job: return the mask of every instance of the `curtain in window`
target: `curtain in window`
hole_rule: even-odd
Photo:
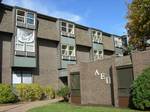
[[[15,40],[16,44],[15,42],[15,50],[22,51],[35,52],[35,42],[34,35],[34,31],[21,28],[17,28],[16,42]]]

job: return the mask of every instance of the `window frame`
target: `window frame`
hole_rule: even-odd
[[[75,32],[75,25],[72,23],[67,22],[65,21],[61,21],[60,24],[60,30],[63,32],[70,33],[68,34],[73,34],[74,36]],[[65,23],[66,25],[67,26],[63,26],[62,23]],[[62,28],[65,28],[66,30],[67,31],[63,31]],[[71,25],[73,27],[68,27]],[[72,29],[71,30],[71,31],[68,30]]]
[[[16,9],[16,24],[19,22],[24,24],[31,25],[35,25],[35,19],[36,17],[34,12],[24,10],[20,9]],[[17,20],[18,18],[19,17],[23,17],[24,18],[24,22],[21,22]],[[24,16],[22,16],[18,15],[18,11],[20,11],[24,12]],[[33,18],[28,17],[27,14],[29,13],[33,14]],[[28,19],[32,19],[33,20],[33,24],[27,22]]]
[[[65,56],[69,57],[69,59],[72,57],[76,57],[75,50],[76,52],[76,47],[72,45],[66,44],[61,44],[61,52],[61,56]],[[62,54],[63,50],[65,50],[66,54],[64,54],[66,55]],[[62,48],[62,46],[66,46],[66,49],[63,49]],[[68,49],[71,47],[73,47],[73,50]],[[70,56],[70,50],[72,52]]]
[[[114,41],[115,47],[123,48],[121,47],[123,47],[123,42],[121,38],[114,37]]]
[[[104,57],[103,52],[103,51],[98,49],[94,49],[93,52],[94,61],[103,59],[103,55]],[[101,51],[101,54],[98,53]],[[95,52],[96,50],[96,54]]]
[[[23,80],[25,74],[23,73],[27,73],[31,75],[31,78],[30,76],[31,80],[31,83],[24,83],[26,84],[32,84],[33,82],[33,76],[32,71],[23,71],[19,70],[16,70],[12,71],[12,84],[20,84],[25,82]],[[14,83],[14,79],[13,75],[16,74],[17,71],[20,76],[19,79],[20,77],[20,83]]]
[[[33,30],[31,30],[23,28],[16,28],[16,33],[17,31],[15,38],[15,51],[29,52],[31,52],[35,53],[35,31]],[[34,39],[33,42],[23,42],[19,41],[19,37],[18,39],[19,35],[19,30],[22,30],[22,32],[26,33],[26,31],[28,31],[32,32],[32,35]],[[18,47],[18,45],[19,45],[22,45],[23,46],[21,51],[21,49],[17,49],[21,47]],[[30,49],[31,50],[28,49],[27,51],[27,47],[30,46],[31,47],[32,45],[32,50]],[[27,53],[26,52],[26,54],[27,54]]]
[[[102,43],[103,39],[102,38],[102,32],[98,31],[92,30],[92,41],[98,43]],[[94,34],[94,32],[95,32],[95,33]]]

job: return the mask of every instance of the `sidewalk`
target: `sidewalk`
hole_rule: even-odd
[[[20,104],[11,104],[13,105],[0,106],[0,112],[25,112],[30,109],[33,108],[41,106],[48,104],[57,102],[63,100],[61,99],[55,99],[51,100],[44,100],[42,101],[28,102]]]

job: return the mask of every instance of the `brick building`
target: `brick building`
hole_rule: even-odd
[[[116,39],[114,43],[114,35],[104,32],[100,30],[83,26],[73,22],[57,18],[47,16],[47,15],[40,14],[37,12],[19,7],[14,7],[3,4],[0,4],[0,83],[8,83],[12,84],[21,83],[40,83],[41,85],[45,85],[50,84],[56,89],[63,84],[67,84],[68,83],[67,79],[68,75],[67,70],[68,64],[77,64],[81,62],[91,62],[96,60],[100,60],[110,56],[115,55],[115,51],[118,45],[120,49],[124,46]],[[118,50],[117,55],[122,57],[122,50],[120,50]]]

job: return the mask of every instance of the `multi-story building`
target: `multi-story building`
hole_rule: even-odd
[[[106,58],[116,54],[122,56],[120,49],[121,41],[118,43],[114,43],[115,38],[113,38],[113,35],[102,31],[97,29],[86,27],[73,22],[62,19],[52,17],[38,13],[34,11],[18,7],[14,7],[3,4],[0,4],[0,83],[8,83],[12,84],[23,83],[38,83],[42,85],[51,85],[56,89],[60,86],[68,83],[67,78],[68,74],[67,69],[68,64],[76,64],[82,62],[89,62],[97,60]],[[119,48],[119,54],[117,53]]]

